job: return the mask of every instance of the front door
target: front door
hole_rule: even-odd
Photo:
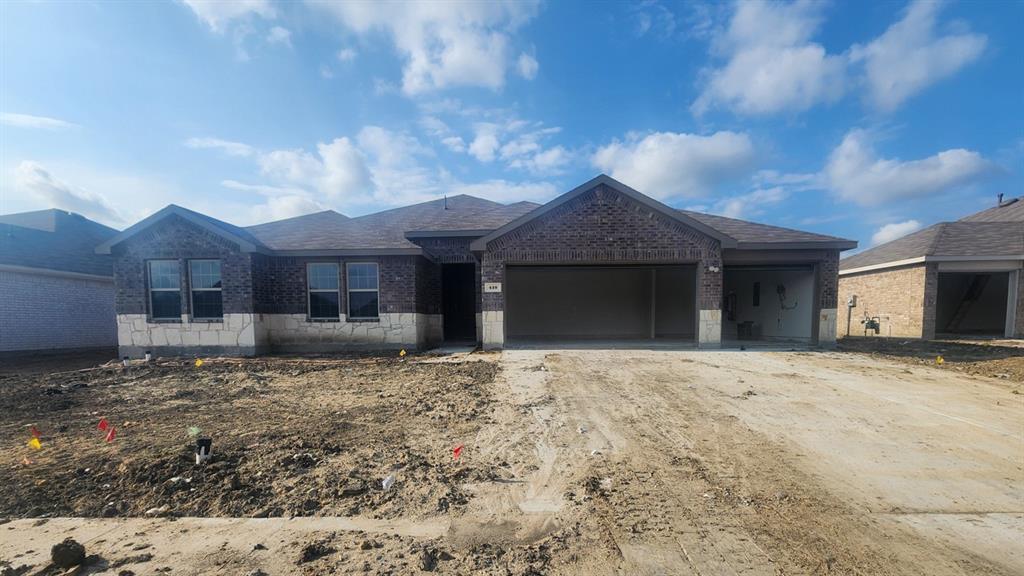
[[[476,341],[475,302],[475,268],[473,264],[444,264],[442,268],[442,297],[444,340],[449,341]]]

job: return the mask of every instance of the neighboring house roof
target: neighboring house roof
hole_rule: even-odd
[[[963,222],[1024,222],[1024,197],[1020,197],[1007,200],[994,207],[975,213],[960,219]]]
[[[117,230],[103,225],[77,214],[55,209],[0,215],[0,265],[52,270],[82,274],[113,277],[111,259],[94,253],[93,247],[117,234]]]
[[[166,217],[176,215],[239,244],[242,250],[286,255],[329,254],[420,254],[423,250],[410,239],[434,236],[460,236],[474,238],[473,249],[482,249],[489,241],[550,211],[601,184],[608,186],[661,214],[719,240],[725,248],[767,249],[812,248],[854,248],[857,242],[839,238],[739,220],[673,209],[605,175],[601,175],[543,205],[530,202],[504,204],[467,195],[459,195],[352,218],[329,210],[308,215],[242,228],[178,206],[171,205],[129,228],[96,249],[101,253],[109,253],[112,247]]]
[[[944,259],[957,258],[962,260],[1002,258],[1012,259],[1024,257],[1024,224],[1017,222],[988,222],[959,221],[940,223],[903,237],[841,260],[839,270],[846,272],[867,267],[871,267],[917,259],[940,258]]]
[[[1013,200],[995,207],[970,215],[956,222],[941,222],[919,231],[840,260],[840,271],[845,273],[893,266],[942,259],[972,260],[1017,259],[1024,258],[1024,202]]]

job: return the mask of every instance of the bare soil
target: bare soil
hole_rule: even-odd
[[[920,340],[892,338],[871,338],[856,337],[842,339],[839,344],[839,350],[866,353],[876,357],[918,365],[938,365],[937,358],[942,357],[942,365],[948,370],[955,370],[966,374],[988,376],[1020,383],[1024,381],[1024,340]]]
[[[1016,545],[1024,536],[1024,437],[1020,436],[1024,407],[1017,379],[983,376],[986,362],[1015,363],[1012,356],[972,357],[948,349],[942,367],[925,361],[932,348],[902,355],[895,352],[858,353],[641,351],[512,351],[444,356],[211,359],[198,369],[189,361],[161,361],[147,365],[0,375],[0,517],[0,568],[38,570],[47,564],[49,547],[71,535],[87,546],[90,573],[258,574],[405,573],[496,574],[936,574],[1015,574],[1024,570],[1024,556]],[[212,462],[196,467],[188,427],[197,426],[214,440]],[[119,428],[111,444],[95,427],[101,416]],[[26,447],[32,424],[41,432],[42,450]],[[386,491],[380,482],[392,474],[396,482]],[[977,374],[954,369],[968,361]],[[456,445],[465,445],[460,460],[452,457]]]

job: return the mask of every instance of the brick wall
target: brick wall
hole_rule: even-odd
[[[171,216],[163,221],[143,231],[115,247],[113,254],[116,289],[116,309],[118,314],[149,314],[147,261],[155,259],[177,259],[180,264],[182,288],[182,314],[189,314],[187,259],[219,259],[221,263],[223,310],[225,314],[240,313],[251,313],[253,309],[253,281],[250,254],[239,251],[237,245],[205,230],[177,216]]]
[[[116,347],[115,291],[113,283],[107,281],[79,279],[50,275],[0,271],[0,351],[44,350],[104,347]]]
[[[934,287],[932,291],[931,305],[926,307],[926,276],[933,276],[937,283],[937,273],[929,274],[924,264],[876,271],[838,277],[838,309],[837,328],[838,336],[842,337],[846,335],[847,315],[846,304],[850,296],[855,294],[858,298],[857,307],[852,310],[850,335],[863,335],[863,328],[860,321],[865,315],[883,317],[881,322],[882,336],[920,338],[925,334],[926,310],[930,309],[932,336],[934,332]],[[828,276],[823,270],[822,279]],[[825,297],[823,289],[823,306]]]
[[[639,203],[601,184],[567,203],[489,243],[482,259],[482,282],[504,282],[503,274],[504,266],[509,263],[677,263],[696,262],[721,268],[721,251],[719,242]],[[700,302],[702,308],[719,309],[721,300],[721,274],[702,271]],[[504,306],[504,293],[484,293],[483,298],[483,311],[502,311]]]
[[[818,264],[819,286],[819,305],[820,309],[834,309],[838,308],[839,298],[839,279],[838,275],[839,265],[839,250],[830,250],[825,252],[824,257]],[[845,300],[842,301],[845,306]]]

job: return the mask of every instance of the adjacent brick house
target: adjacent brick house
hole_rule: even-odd
[[[996,206],[953,222],[943,222],[842,260],[839,275],[840,304],[847,308],[839,328],[839,335],[873,335],[930,339],[942,336],[1024,337],[1024,203],[1021,199],[1000,200]]]
[[[856,245],[848,240],[670,208],[606,176],[600,176],[542,206],[527,202],[506,205],[464,195],[354,218],[326,212],[244,228],[171,205],[100,246],[97,251],[113,255],[119,343],[123,352],[254,354],[270,350],[329,350],[347,346],[423,347],[444,341],[478,342],[489,348],[554,339],[609,339],[686,341],[712,348],[732,340],[829,344],[835,341],[838,253]]]
[[[0,216],[0,353],[16,353],[111,348],[117,345],[115,322],[112,258],[95,254],[93,247],[115,235],[117,231],[79,215],[59,210],[50,209]]]

